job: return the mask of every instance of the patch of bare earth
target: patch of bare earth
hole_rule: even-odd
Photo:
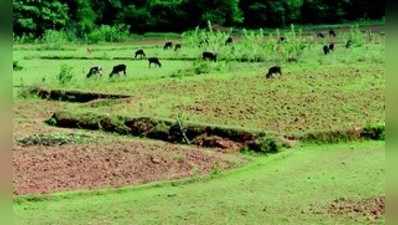
[[[348,199],[344,199],[344,198],[336,200],[329,205],[327,212],[332,215],[340,215],[357,216],[361,216],[365,218],[369,221],[374,221],[381,218],[385,213],[385,196],[376,197],[357,201]]]
[[[49,126],[44,123],[54,112],[63,108],[65,103],[60,102],[40,100],[20,100],[15,102],[13,107],[14,117],[14,137],[18,139],[19,138],[28,136],[33,134],[44,133],[49,133],[53,132],[64,131],[65,129],[53,127]]]
[[[309,211],[315,214],[327,214],[333,216],[345,217],[362,224],[373,224],[378,221],[385,217],[385,196],[378,196],[370,198],[367,199],[355,200],[343,198],[337,199],[335,200],[325,207],[320,208],[317,206],[312,207]]]
[[[215,169],[225,169],[236,165],[239,160],[232,156],[226,157],[221,153],[208,151],[195,147],[181,146],[160,142],[146,142],[137,140],[108,144],[68,145],[56,146],[32,146],[26,147],[14,146],[13,157],[13,165],[14,175],[13,180],[14,188],[14,194],[19,195],[37,193],[45,193],[78,189],[87,189],[103,187],[118,187],[126,185],[140,184],[158,180],[166,180],[207,173]]]
[[[176,145],[158,141],[149,141],[135,139],[131,140],[126,137],[118,137],[102,134],[86,144],[66,144],[58,145],[30,144],[26,145],[15,143],[12,152],[12,159],[14,195],[49,193],[61,191],[110,187],[148,183],[153,181],[173,179],[194,175],[205,174],[215,169],[226,169],[244,163],[242,158],[235,154],[223,154],[221,148],[212,150],[196,147]],[[14,135],[16,140],[37,135],[50,135],[56,133],[73,134],[75,130],[58,128],[49,126],[44,123],[54,112],[63,108],[65,103],[41,100],[18,100],[14,105]],[[88,136],[95,135],[87,132]]]

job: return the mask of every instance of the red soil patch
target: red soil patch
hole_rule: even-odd
[[[380,196],[382,197],[378,197],[367,199],[357,201],[346,199],[339,199],[334,201],[328,206],[327,211],[330,215],[336,215],[361,216],[364,217],[370,221],[376,220],[382,217],[385,213],[385,196]]]
[[[13,165],[14,175],[13,179],[14,189],[14,194],[18,195],[38,193],[45,193],[78,189],[88,189],[102,187],[119,187],[125,185],[140,184],[158,180],[173,179],[198,174],[204,174],[209,172],[213,169],[224,169],[234,166],[237,160],[226,160],[222,153],[205,151],[201,148],[174,145],[160,142],[147,142],[139,141],[129,142],[125,141],[121,143],[80,145],[66,145],[54,147],[48,146],[32,146],[26,147],[14,146],[13,157]]]

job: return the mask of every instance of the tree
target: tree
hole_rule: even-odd
[[[13,0],[13,8],[14,12],[13,19],[14,31],[17,35],[30,33],[37,36],[41,35],[45,30],[49,29],[53,29],[55,30],[64,28],[67,23],[68,19],[68,14],[69,10],[68,5],[64,4],[59,1],[40,1],[18,0]]]

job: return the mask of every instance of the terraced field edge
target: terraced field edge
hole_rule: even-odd
[[[183,122],[178,120],[146,117],[127,117],[123,116],[102,114],[90,112],[78,113],[74,113],[66,111],[60,111],[55,113],[47,121],[50,125],[67,128],[75,128],[95,130],[102,130],[108,132],[112,132],[124,135],[130,135],[165,141],[173,143],[198,145],[199,146],[208,147],[244,149],[265,153],[272,153],[277,152],[284,147],[290,147],[298,141],[304,142],[335,143],[344,141],[367,140],[384,140],[385,136],[385,125],[383,124],[366,126],[361,128],[356,128],[344,130],[328,131],[322,131],[284,135],[269,131],[256,130],[188,122]]]

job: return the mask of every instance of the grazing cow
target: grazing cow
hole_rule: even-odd
[[[225,45],[228,45],[233,43],[233,39],[230,35],[226,41],[225,40]]]
[[[274,75],[278,74],[281,75],[282,75],[282,71],[280,66],[274,66],[270,68],[269,67],[268,73],[266,75],[266,79],[270,79],[274,77]]]
[[[323,47],[323,51],[325,55],[329,54],[330,52],[329,46],[328,45],[324,45]]]
[[[348,40],[345,46],[346,48],[350,48],[351,47],[353,43],[352,40]]]
[[[335,44],[334,43],[330,43],[329,45],[329,49],[330,51],[334,51],[335,47]]]
[[[334,37],[336,37],[337,36],[335,31],[332,29],[330,30],[329,31],[329,36]]]
[[[318,32],[320,33],[317,33],[317,37],[322,38],[326,37],[325,36],[322,32]]]
[[[216,62],[217,60],[217,53],[209,52],[203,52],[202,54],[202,58],[203,60],[207,60]]]
[[[176,44],[175,47],[174,51],[175,50],[176,51],[180,49],[181,49],[182,45],[180,44]]]
[[[140,49],[136,51],[135,54],[135,55],[136,60],[138,56],[141,58],[145,58],[146,56],[143,49]]]
[[[112,78],[114,74],[115,75],[120,75],[120,72],[124,72],[123,73],[126,77],[126,72],[127,66],[124,64],[121,64],[114,66],[111,73],[110,73],[109,77]]]
[[[166,50],[166,49],[170,49],[173,48],[173,43],[170,41],[169,41],[165,43],[163,48]]]
[[[162,65],[160,62],[159,58],[155,57],[150,57],[149,59],[148,57],[149,67],[150,69],[151,67],[151,65],[154,64],[156,65],[160,68]]]
[[[91,67],[87,75],[86,74],[86,78],[90,78],[92,76],[98,76],[96,75],[102,76],[102,67],[100,66],[95,66]]]

